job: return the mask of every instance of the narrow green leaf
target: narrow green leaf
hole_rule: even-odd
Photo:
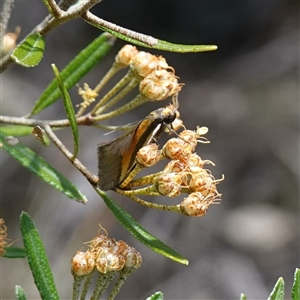
[[[109,33],[117,37],[118,38],[130,43],[140,46],[155,49],[172,52],[188,53],[193,52],[199,52],[212,51],[217,50],[218,47],[215,45],[187,45],[171,43],[166,41],[157,39],[157,44],[151,45],[148,44],[127,36],[126,35],[110,29],[106,27],[90,22],[87,22],[91,25]]]
[[[215,45],[186,45],[170,43],[166,41],[162,40],[158,40],[158,43],[152,48],[155,48],[161,50],[172,52],[188,53],[193,52],[201,52],[212,51],[217,50],[218,47]]]
[[[20,219],[20,225],[28,260],[29,265],[33,275],[35,283],[40,293],[42,299],[49,299],[53,300],[59,298],[54,281],[53,277],[48,260],[44,247],[39,235],[30,217],[26,212],[22,212]]]
[[[15,287],[15,291],[16,299],[19,300],[27,300],[27,298],[24,290],[21,286],[17,285]]]
[[[292,290],[292,300],[299,300],[300,298],[300,269],[296,268],[294,276],[294,280]]]
[[[163,297],[163,293],[159,291],[146,298],[146,300],[161,300],[165,299]]]
[[[241,293],[240,298],[240,300],[247,300],[247,298],[245,294]]]
[[[268,298],[268,300],[284,300],[284,281],[282,277],[280,277],[276,283],[273,289],[273,290]]]
[[[126,230],[132,234],[135,238],[148,247],[154,251],[171,259],[179,263],[183,264],[188,265],[188,260],[183,257],[177,253],[171,248],[145,230],[140,224],[133,219],[131,215],[130,215],[124,210],[114,201],[107,196],[103,191],[96,187],[95,188],[96,192],[100,195],[108,207],[117,219]]]
[[[11,125],[7,126],[0,126],[0,132],[3,133],[8,136],[23,136],[32,134],[33,127],[32,126],[18,125],[14,125],[10,126]]]
[[[63,103],[69,120],[73,135],[74,143],[74,158],[77,157],[79,149],[79,136],[77,123],[74,108],[69,94],[63,82],[59,72],[55,64],[51,64],[54,73],[57,80],[60,91],[63,98]]]
[[[112,47],[114,43],[114,38],[110,35],[106,33],[102,34],[91,43],[74,58],[61,72],[61,78],[64,83],[67,90],[68,90],[72,87],[85,75],[100,61],[102,60]],[[34,115],[41,111],[59,99],[61,95],[56,80],[52,80],[50,84],[46,88],[40,97],[37,101],[30,115]]]
[[[69,197],[78,201],[82,203],[86,203],[87,201],[86,197],[67,179],[60,173],[55,169],[49,165],[46,161],[30,149],[20,143],[14,144],[10,144],[5,135],[0,132],[0,146],[14,158],[26,168],[35,174],[43,180],[52,186],[56,189],[64,193]]]
[[[41,60],[43,56],[45,48],[45,41],[43,36],[37,33],[35,33],[28,36],[23,43],[20,44],[13,52],[11,56],[11,57],[16,63],[25,67],[33,67],[37,65]]]
[[[26,256],[26,252],[24,248],[18,247],[14,247],[10,246],[5,248],[5,255],[4,253],[3,257],[10,258],[25,258]]]

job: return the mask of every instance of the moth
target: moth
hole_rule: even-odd
[[[138,151],[144,146],[155,141],[161,134],[176,118],[177,110],[174,106],[170,104],[164,108],[160,108],[153,111],[125,134],[109,142],[103,143],[98,146],[98,174],[99,180],[98,185],[103,191],[113,190],[123,182],[134,168],[136,164],[135,159]]]

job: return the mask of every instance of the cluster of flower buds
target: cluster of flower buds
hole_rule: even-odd
[[[183,214],[191,216],[204,216],[209,206],[214,203],[219,203],[221,194],[217,190],[216,184],[224,179],[216,180],[210,170],[203,168],[207,164],[215,165],[211,161],[207,160],[202,160],[200,156],[194,152],[198,142],[209,143],[203,136],[209,130],[205,127],[201,127],[194,131],[190,130],[184,130],[179,134],[177,138],[170,138],[163,147],[159,150],[157,144],[150,144],[140,149],[137,155],[136,159],[141,168],[146,168],[154,165],[161,159],[166,158],[170,160],[161,173],[160,171],[156,176],[149,176],[142,177],[132,182],[131,187],[139,185],[144,185],[151,184],[150,187],[132,190],[133,195],[142,194],[155,195],[159,194],[169,197],[175,197],[187,192],[188,196],[177,206]],[[126,193],[130,196],[130,192]]]
[[[140,267],[142,260],[140,253],[133,248],[128,245],[123,241],[117,241],[104,235],[99,235],[92,240],[93,241],[88,242],[90,249],[85,252],[79,251],[75,255],[72,260],[72,273],[78,276],[83,276],[89,274],[96,268],[100,273],[104,274],[108,272],[116,271],[120,271],[125,268],[129,269],[134,270]]]
[[[148,101],[160,101],[178,94],[184,84],[179,83],[173,67],[169,66],[164,57],[153,55],[147,52],[137,50],[135,46],[129,45],[125,45],[117,54],[114,62],[111,67],[95,88],[91,89],[85,82],[83,89],[79,88],[79,95],[85,100],[79,105],[81,108],[77,115],[81,115],[86,108],[93,102],[94,102],[100,91],[104,86],[116,73],[125,68],[129,68],[127,74],[110,90],[102,97],[92,110],[92,115],[97,116],[98,121],[113,117],[132,109]],[[103,113],[123,98],[132,90],[139,85],[139,94],[125,105],[108,113]]]
[[[138,51],[135,46],[129,45],[125,45],[119,52],[114,60],[119,63],[123,66],[126,64],[137,74],[141,77],[141,81],[139,87],[140,92],[144,95],[151,100],[163,100],[170,96],[172,96],[177,93],[181,90],[182,84],[178,84],[178,77],[176,77],[174,73],[174,69],[168,65],[165,59],[161,56],[156,56],[144,51]]]
[[[91,299],[100,299],[110,283],[118,273],[119,274],[118,278],[110,294],[109,299],[114,299],[119,292],[123,284],[130,274],[140,267],[142,260],[140,253],[128,245],[123,241],[117,241],[104,235],[99,235],[87,243],[90,249],[85,252],[79,250],[73,258],[71,262],[71,268],[74,278],[72,299],[85,299],[93,276],[96,270],[98,276],[96,285],[95,285]],[[84,283],[81,290],[82,280]]]

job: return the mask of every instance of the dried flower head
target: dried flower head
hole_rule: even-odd
[[[0,218],[0,256],[3,256],[6,252],[5,248],[10,246],[12,244],[11,240],[7,238],[7,227],[3,224],[5,223],[3,218]]]

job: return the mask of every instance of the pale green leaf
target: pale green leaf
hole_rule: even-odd
[[[37,65],[41,60],[43,56],[45,48],[45,41],[43,36],[37,33],[36,33],[29,35],[13,52],[11,56],[11,57],[16,63],[25,67],[33,67]]]

